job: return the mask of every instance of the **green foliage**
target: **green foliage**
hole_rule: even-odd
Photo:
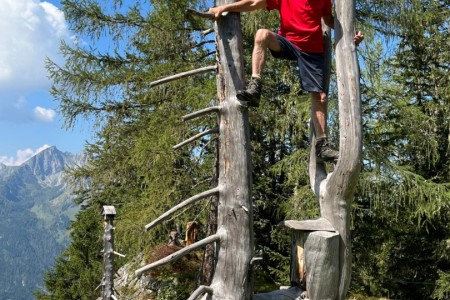
[[[448,51],[441,52],[442,43],[448,43],[448,13],[438,13],[444,3],[423,1],[409,1],[400,3],[378,3],[378,13],[369,16],[368,24],[378,31],[367,31],[377,41],[375,33],[388,33],[396,38],[395,42],[387,42],[387,46],[395,46],[394,50],[384,48],[379,41],[373,48],[365,47],[363,52],[365,67],[363,74],[364,134],[364,165],[355,203],[354,226],[354,259],[352,291],[372,296],[386,296],[397,299],[426,299],[442,297],[446,287],[436,287],[436,282],[449,268],[449,260],[443,253],[442,242],[449,239],[450,195],[448,191],[450,179],[449,172],[449,127],[448,110],[449,104],[448,90],[449,70],[444,61],[448,55]],[[392,13],[397,16],[388,23],[386,17]],[[384,18],[380,18],[380,12],[385,13]]]
[[[105,36],[114,39],[108,51],[77,45],[62,44],[62,51],[66,58],[66,65],[59,66],[49,61],[47,66],[53,81],[52,93],[66,119],[66,126],[71,127],[78,118],[84,118],[93,123],[97,138],[93,143],[86,145],[88,164],[72,171],[73,178],[88,182],[77,190],[77,200],[84,208],[72,225],[72,243],[45,277],[47,293],[36,293],[40,299],[92,299],[100,295],[100,290],[94,291],[101,282],[102,269],[100,211],[103,205],[114,205],[118,213],[115,222],[115,248],[129,258],[148,249],[153,245],[166,241],[168,232],[174,228],[175,223],[170,221],[148,233],[142,231],[145,225],[178,202],[210,187],[214,148],[209,137],[181,150],[173,151],[172,146],[198,132],[214,126],[216,119],[212,118],[182,124],[181,116],[208,106],[216,95],[214,74],[206,74],[180,80],[160,86],[149,87],[149,82],[184,71],[212,64],[214,59],[209,53],[210,41],[200,36],[200,31],[206,28],[205,22],[186,15],[184,8],[202,4],[190,1],[160,1],[153,3],[151,8],[145,7],[146,3],[137,1],[130,7],[123,7],[119,1],[101,4],[96,1],[63,1],[63,9],[73,30],[94,44]],[[206,225],[207,207],[206,203],[195,206],[175,221],[180,225],[195,219]],[[125,259],[116,259],[117,268],[124,263]],[[73,270],[78,270],[78,278]]]
[[[441,271],[438,271],[439,277],[436,284],[437,285],[435,290],[433,294],[433,298],[436,299],[441,300],[448,299],[450,296],[450,273]]]
[[[45,285],[50,293],[38,291],[35,292],[36,299],[44,300],[49,299],[94,299],[99,295],[95,288],[101,283],[102,275],[102,228],[101,219],[96,209],[84,209],[78,213],[76,221],[71,226],[71,234],[72,242],[69,246],[56,261],[55,266],[45,274]]]

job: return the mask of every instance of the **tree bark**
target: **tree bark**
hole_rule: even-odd
[[[243,88],[244,76],[242,38],[240,18],[239,14],[230,13],[225,17],[218,19],[215,26],[218,55],[218,72],[217,76],[218,96],[220,102],[219,173],[218,230],[225,230],[218,246],[218,254],[214,277],[211,286],[214,292],[211,299],[247,300],[252,298],[252,284],[249,273],[251,260],[254,255],[253,230],[253,214],[251,200],[251,170],[249,127],[247,108],[242,107],[236,97],[236,91]],[[216,5],[223,5],[231,1],[217,1]]]
[[[321,216],[329,221],[340,236],[339,249],[339,270],[337,274],[338,280],[338,290],[337,299],[345,300],[351,277],[351,254],[350,221],[351,206],[360,170],[361,149],[362,145],[361,128],[361,111],[359,81],[359,71],[356,53],[356,47],[353,40],[354,34],[355,0],[337,0],[335,4],[335,49],[339,110],[339,121],[340,133],[339,146],[340,154],[339,159],[332,173],[327,174],[324,165],[315,160],[314,137],[313,138],[310,160],[310,180],[312,188],[319,200]],[[329,284],[321,279],[309,283],[314,286],[306,288],[316,290]]]
[[[351,278],[351,254],[350,221],[351,206],[360,171],[362,142],[361,125],[361,111],[359,77],[359,70],[356,53],[356,48],[354,40],[355,0],[337,0],[335,6],[335,25],[336,65],[339,106],[340,142],[340,157],[338,163],[327,184],[327,193],[323,199],[324,207],[323,214],[340,234],[341,240],[339,250],[340,264],[340,274],[338,299],[345,299]]]
[[[317,231],[306,234],[304,246],[304,252],[309,254],[305,256],[306,276],[306,283],[309,299],[332,300],[336,299],[338,287],[338,281],[339,261],[338,257],[339,243],[339,236],[336,232],[318,231]],[[316,281],[319,279],[322,284],[310,284],[311,281]]]

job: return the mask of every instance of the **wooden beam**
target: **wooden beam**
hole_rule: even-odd
[[[102,300],[110,300],[114,293],[114,231],[113,222],[116,212],[114,206],[103,206],[103,211],[102,209],[104,227],[103,242],[103,285]]]
[[[283,226],[294,230],[309,231],[326,231],[335,232],[335,230],[329,221],[324,218],[318,218],[320,219],[308,220],[299,221],[295,220],[287,220],[283,221],[278,224],[279,226]]]

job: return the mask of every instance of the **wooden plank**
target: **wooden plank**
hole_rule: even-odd
[[[295,220],[287,220],[283,221],[278,224],[279,226],[283,226],[294,230],[307,231],[328,231],[335,232],[335,230],[329,221],[324,218],[318,218],[320,219],[306,220],[299,221]]]

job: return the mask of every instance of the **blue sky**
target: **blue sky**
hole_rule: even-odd
[[[55,0],[42,1],[38,0],[1,0],[0,19],[0,27],[2,31],[0,35],[0,162],[10,166],[19,164],[44,148],[50,146],[55,146],[60,150],[75,153],[82,151],[85,141],[90,139],[91,132],[88,125],[81,122],[77,123],[76,127],[69,130],[63,129],[63,120],[57,111],[58,103],[53,101],[48,91],[51,85],[44,67],[44,61],[47,56],[54,61],[63,61],[58,52],[60,40],[72,41],[72,35],[68,30],[63,14],[59,9],[59,1]]]

